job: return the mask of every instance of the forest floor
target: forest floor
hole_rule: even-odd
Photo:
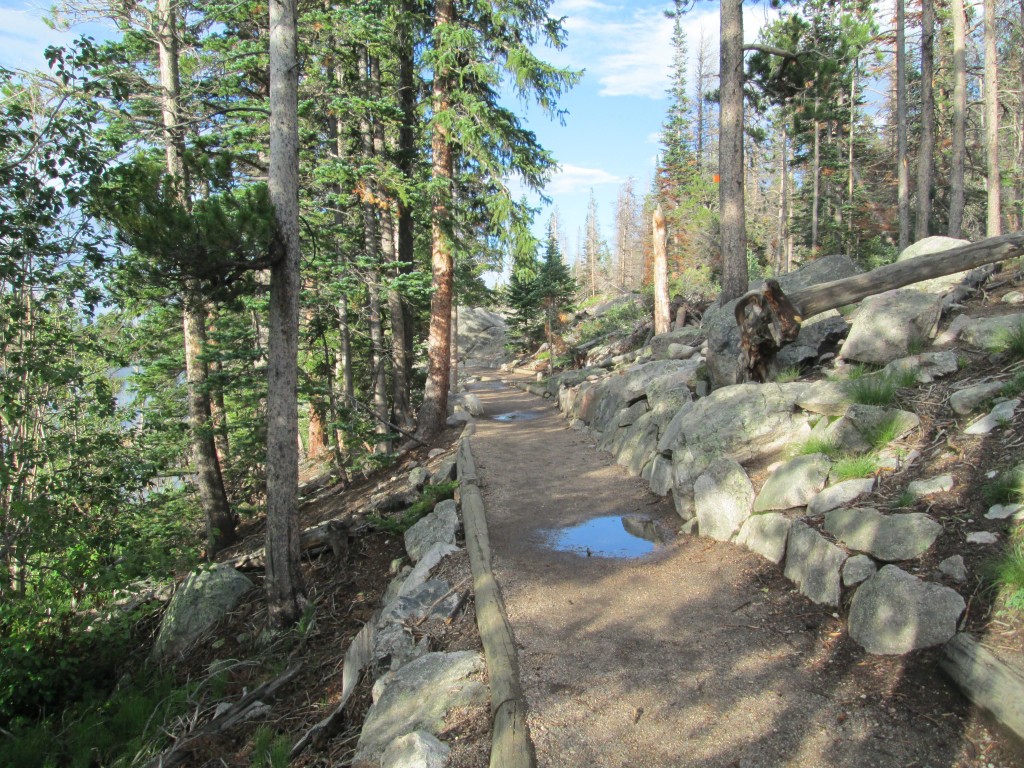
[[[866,654],[849,636],[838,614],[797,594],[776,566],[735,545],[673,534],[679,523],[670,500],[652,496],[642,481],[630,477],[583,434],[570,429],[552,404],[485,379],[468,387],[485,405],[473,442],[489,522],[495,569],[520,651],[521,675],[529,708],[529,723],[541,766],[826,766],[1024,766],[1021,746],[965,700],[939,672],[935,651],[890,658]],[[602,516],[639,515],[650,518],[667,538],[653,553],[637,558],[602,557],[551,548],[553,531]],[[514,412],[512,421],[493,417]]]

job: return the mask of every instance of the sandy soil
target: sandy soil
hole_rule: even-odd
[[[956,766],[1024,766],[1020,745],[1000,733],[941,677],[929,652],[896,659],[869,656],[848,638],[838,615],[797,595],[776,567],[736,546],[686,536],[675,537],[653,554],[637,559],[615,559],[552,551],[546,531],[610,514],[650,515],[669,533],[679,527],[670,502],[650,495],[642,481],[630,477],[584,435],[570,429],[549,402],[485,380],[471,386],[488,412],[478,423],[473,449],[483,481],[495,567],[520,649],[521,674],[530,709],[530,726],[541,766]],[[537,418],[501,422],[492,416],[521,411]]]

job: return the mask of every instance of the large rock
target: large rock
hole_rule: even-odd
[[[831,466],[830,460],[824,454],[810,454],[796,457],[776,469],[768,478],[757,497],[754,506],[754,513],[776,510],[782,510],[805,506],[825,485]]]
[[[950,350],[934,352],[929,352],[898,359],[891,362],[879,373],[883,376],[894,376],[911,370],[915,375],[918,384],[925,385],[930,383],[939,378],[955,373],[959,370],[959,366],[956,354]]]
[[[986,350],[997,350],[1006,337],[1008,333],[1020,328],[1024,320],[1024,313],[1017,312],[1008,314],[965,321],[959,335],[959,339],[976,348]]]
[[[722,306],[710,309],[705,313],[702,326],[707,335],[708,342],[707,363],[712,382],[717,387],[735,384],[738,380],[739,331],[734,313],[738,298]],[[818,284],[852,276],[861,272],[846,255],[829,255],[803,265],[800,269],[777,278],[784,292],[788,293]],[[815,331],[810,330],[815,323],[809,323],[806,337],[803,329],[793,344],[804,347],[809,347],[816,342],[807,341]],[[822,314],[822,319],[839,314],[832,311]]]
[[[911,288],[894,290],[864,299],[852,317],[851,329],[841,351],[843,359],[876,364],[886,364],[896,359],[909,356],[914,348],[935,335],[942,308],[942,298]]]
[[[772,368],[777,371],[789,368],[804,368],[817,362],[821,355],[827,352],[834,352],[840,342],[848,335],[850,328],[849,324],[839,313],[822,313],[809,319],[801,328],[797,340],[778,351]]]
[[[847,386],[844,382],[828,380],[821,380],[809,384],[797,400],[797,405],[804,410],[819,414],[831,416],[840,416],[845,414],[852,401]]]
[[[448,555],[460,551],[453,543],[438,541],[421,554],[415,567],[411,569],[395,592],[395,596],[404,596],[419,588],[420,585],[427,581],[435,567]],[[386,599],[384,605],[389,604]]]
[[[228,613],[237,606],[240,600],[254,585],[248,578],[227,564],[217,564],[193,572],[187,577],[170,602],[161,622],[159,632],[152,651],[153,658],[160,660],[170,659],[186,651]]]
[[[941,525],[922,513],[895,514],[886,516],[871,508],[842,508],[826,513],[824,529],[848,548],[869,554],[879,560],[890,562],[912,559],[919,556],[929,549],[943,529]]]
[[[983,435],[988,434],[997,428],[1011,424],[1016,410],[1020,403],[1020,399],[1005,400],[996,404],[989,413],[975,420],[967,426],[964,432],[968,435]]]
[[[838,606],[841,594],[841,569],[847,556],[843,550],[828,541],[815,530],[798,520],[793,522],[789,535],[784,575],[796,584],[800,592],[816,603]]]
[[[954,392],[949,399],[950,406],[954,413],[961,416],[967,415],[999,395],[1005,385],[1003,381],[995,381],[977,384]]]
[[[457,512],[457,503],[453,500],[445,500],[436,504],[433,511],[418,521],[404,533],[405,548],[413,562],[418,561],[422,555],[438,542],[454,545],[457,531],[460,524]]]
[[[957,622],[965,607],[964,600],[957,592],[941,585],[925,582],[893,565],[887,565],[860,586],[854,596],[849,615],[850,636],[870,653],[886,655],[897,655],[947,642],[955,634]]]
[[[375,702],[368,712],[357,744],[355,764],[376,759],[395,739],[411,732],[420,730],[436,734],[442,729],[448,712],[457,707],[486,706],[489,697],[487,687],[477,679],[483,673],[484,663],[480,654],[470,651],[451,653],[429,653],[407,664],[398,671],[383,678],[375,687]]]
[[[810,516],[817,516],[850,503],[856,499],[873,491],[875,483],[875,478],[859,478],[843,481],[827,487],[810,500],[807,511]]]
[[[751,383],[722,388],[705,397],[683,406],[664,429],[658,443],[658,450],[665,454],[671,454],[673,462],[673,494],[677,510],[685,520],[693,516],[693,484],[715,457],[727,456],[744,465],[775,458],[790,444],[806,438],[810,431],[806,415],[795,407],[795,402],[804,390],[805,384],[755,384]]]
[[[918,241],[907,247],[897,258],[899,262],[914,258],[922,258],[926,261],[928,256],[971,244],[970,241],[942,236],[931,236]],[[970,270],[935,278],[914,284],[915,289],[929,293],[940,295],[946,293],[965,281]]]
[[[390,670],[397,670],[428,652],[427,642],[417,643],[410,625],[434,617],[445,617],[453,611],[459,599],[459,595],[452,593],[449,582],[438,579],[430,579],[403,593],[385,608],[378,619],[374,639],[374,657],[380,661],[388,661]]]
[[[792,522],[789,518],[779,512],[752,515],[743,524],[736,538],[736,542],[776,564],[780,563],[785,555],[786,545]]]
[[[877,444],[878,439],[883,435],[894,440],[900,439],[921,424],[919,417],[911,412],[880,406],[854,404],[849,407],[845,415],[830,426],[824,435],[840,451],[848,453],[861,454],[883,446]]]
[[[579,417],[593,429],[602,433],[617,428],[621,411],[639,400],[647,397],[647,386],[654,380],[664,376],[696,368],[688,361],[678,361],[665,360],[631,366],[619,374],[614,374],[600,381],[591,389],[587,390],[585,398],[595,400],[580,411]]]
[[[688,326],[681,329],[655,335],[650,342],[651,353],[654,360],[669,359],[675,359],[670,353],[670,348],[674,345],[680,345],[689,347],[700,346],[703,335],[699,328],[692,326]]]
[[[381,759],[380,768],[443,768],[447,765],[450,752],[450,748],[430,733],[423,731],[415,731],[392,741],[385,751]]]
[[[506,349],[507,337],[507,326],[503,317],[486,309],[471,307],[460,307],[458,313],[458,344],[460,357],[467,366],[497,368],[508,360],[508,353]]]
[[[617,463],[627,469],[631,475],[638,476],[656,453],[659,429],[657,421],[654,415],[650,413],[646,413],[626,429],[625,433],[615,452],[617,457]]]
[[[700,535],[722,541],[729,541],[749,516],[754,498],[753,488],[743,468],[731,458],[722,457],[712,461],[705,472],[695,481],[694,488],[695,507]]]

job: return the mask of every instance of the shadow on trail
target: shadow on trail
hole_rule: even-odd
[[[902,658],[870,656],[856,646],[832,612],[797,595],[777,567],[733,545],[686,536],[640,559],[588,557],[547,549],[543,531],[607,515],[639,512],[678,526],[670,501],[651,496],[582,434],[570,430],[551,404],[514,389],[475,390],[486,410],[472,443],[482,477],[495,563],[521,652],[521,672],[531,709],[531,723],[541,765],[572,766],[946,766],[985,764],[984,748],[966,738],[967,703],[936,670],[934,652]],[[520,410],[541,414],[527,423],[497,423],[486,416]]]

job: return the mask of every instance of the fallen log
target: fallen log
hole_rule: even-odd
[[[771,361],[781,348],[796,339],[803,321],[822,312],[855,303],[865,298],[926,280],[972,269],[988,264],[1024,255],[1024,231],[991,238],[936,254],[885,265],[866,273],[813,286],[785,294],[776,280],[768,280],[763,291],[751,291],[742,297],[735,308],[735,316],[741,333],[740,352],[740,368],[752,381],[766,381]]]
[[[300,534],[300,549],[304,555],[314,556],[330,549],[336,558],[343,559],[348,557],[350,538],[352,532],[350,519],[336,518],[303,530]],[[265,548],[259,549],[238,555],[223,562],[241,571],[262,569],[265,564]]]
[[[961,689],[970,700],[989,711],[1019,738],[1024,739],[1024,677],[967,634],[959,633],[944,646],[939,666]]]

